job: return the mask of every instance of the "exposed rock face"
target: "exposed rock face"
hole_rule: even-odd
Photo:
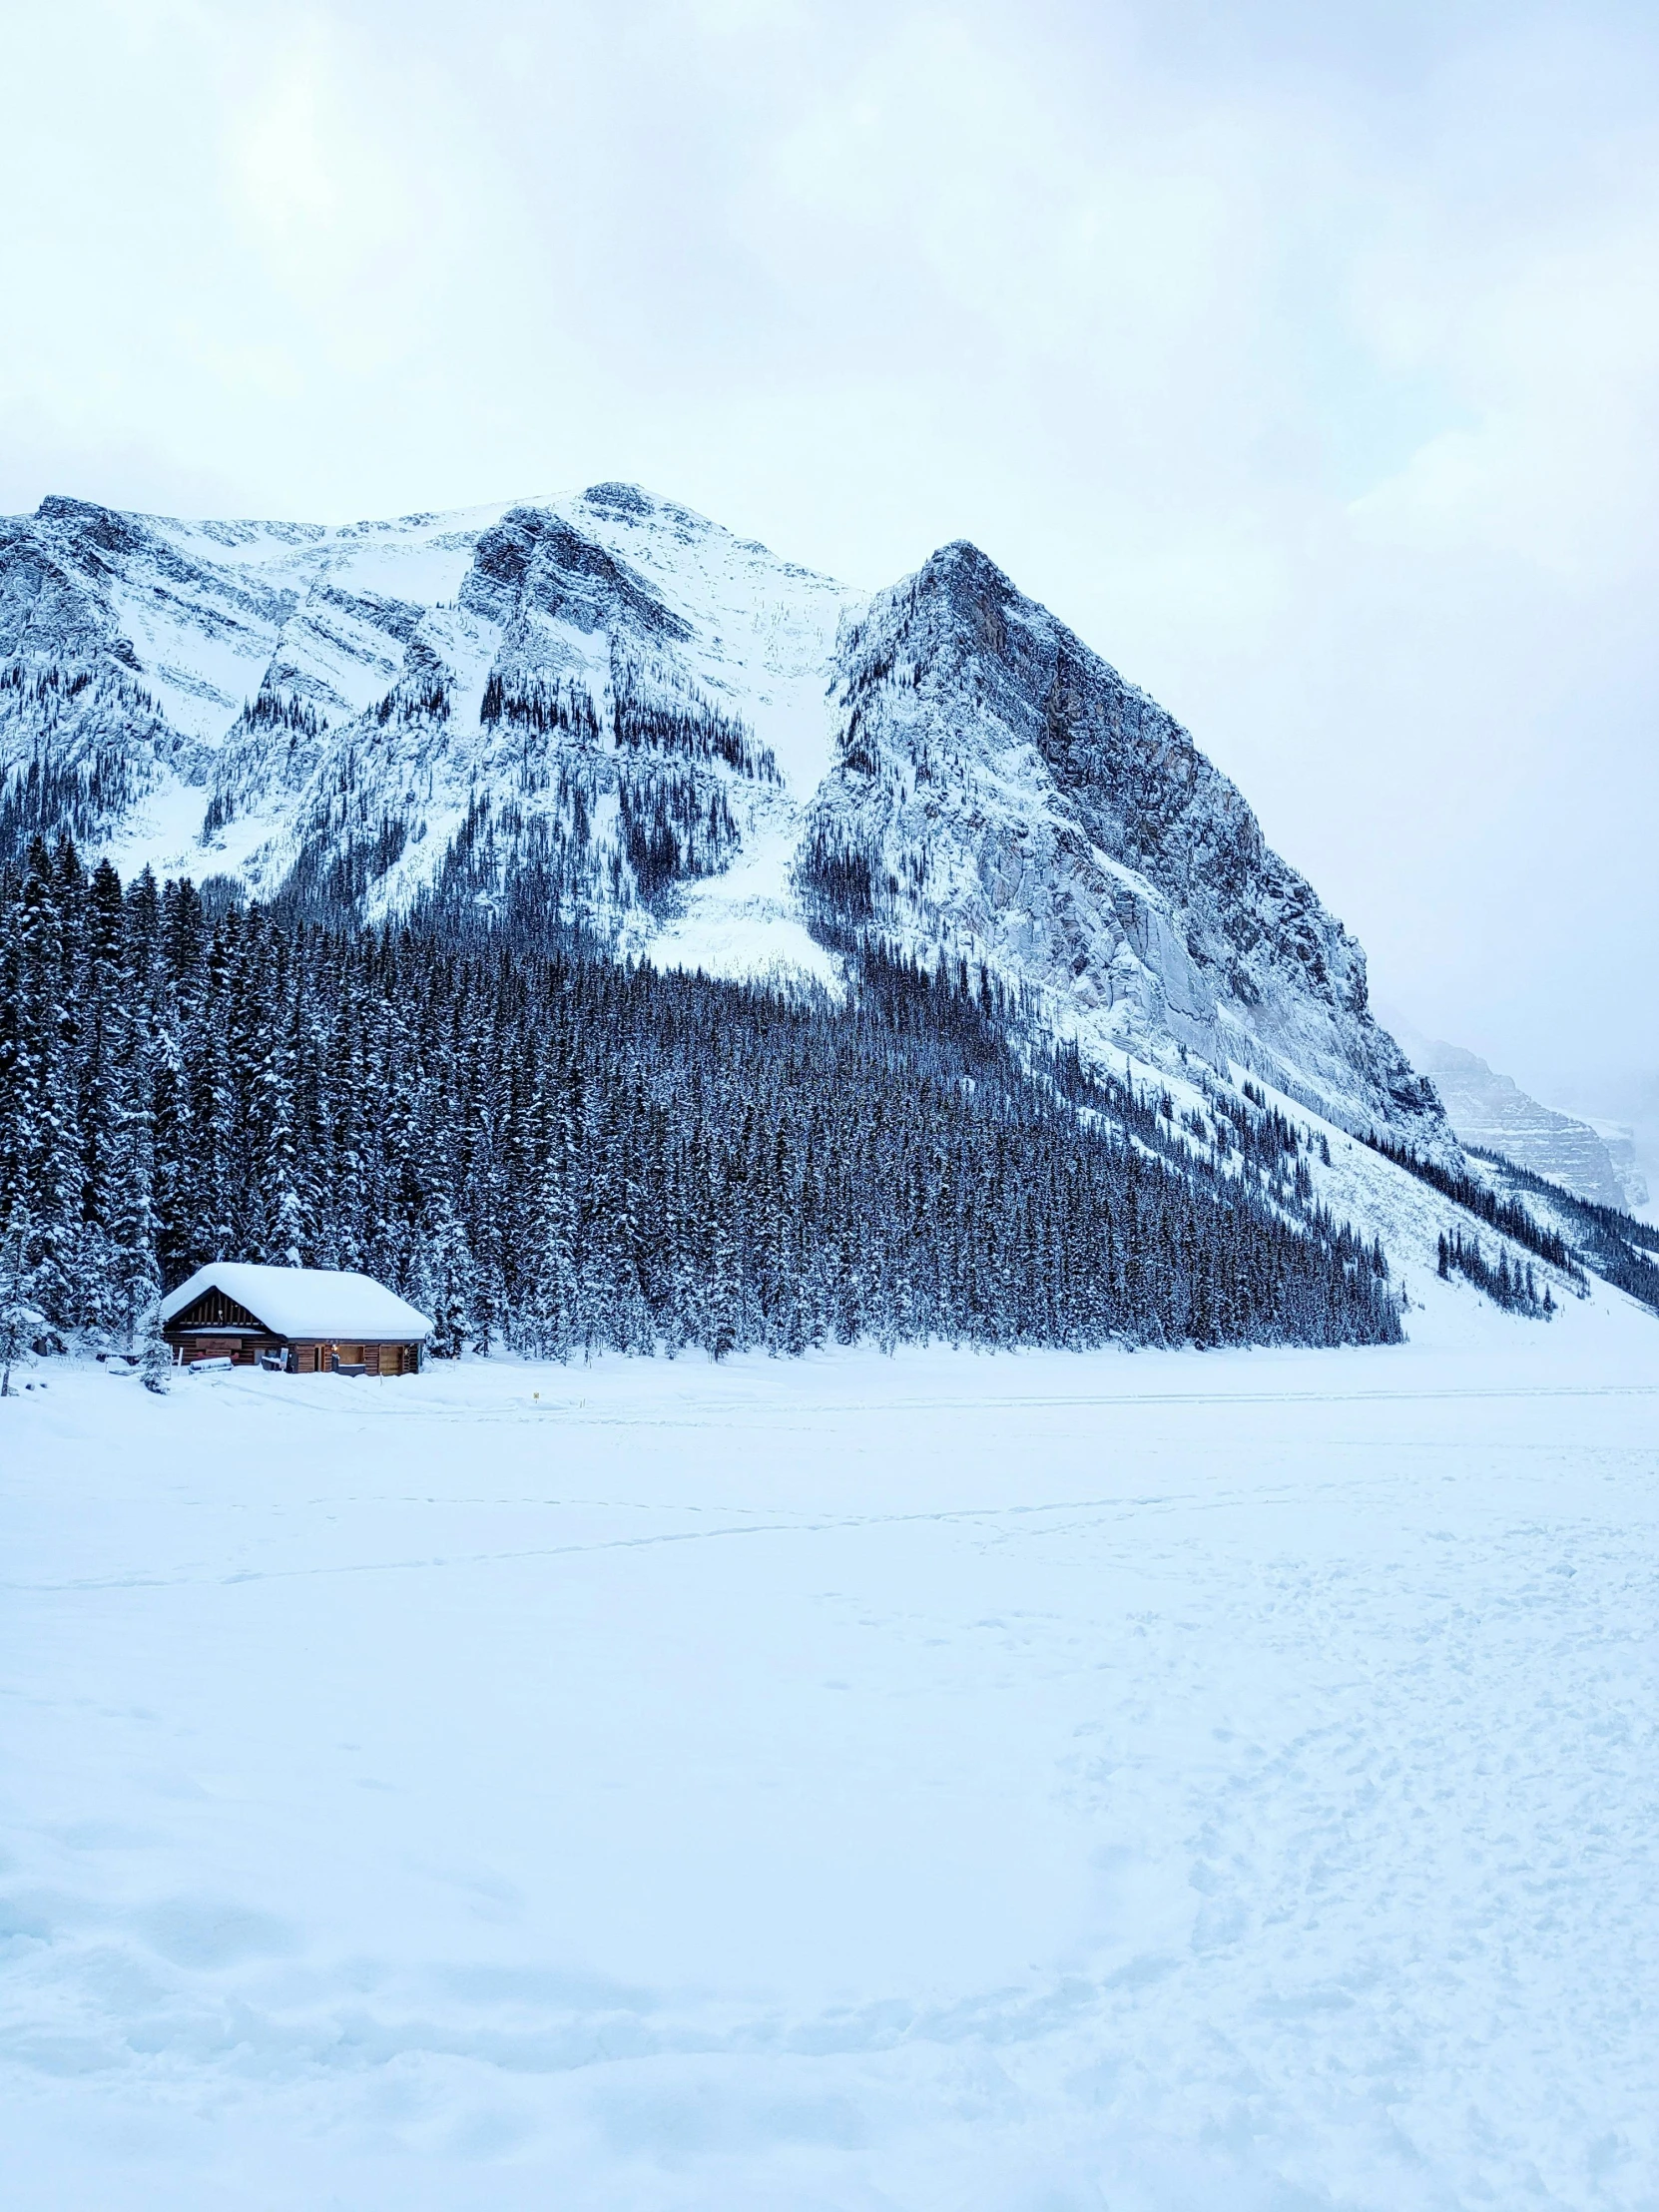
[[[1057,1014],[1085,1033],[1143,1052],[1167,1036],[1221,1067],[1236,1060],[1349,1124],[1417,1128],[1425,1141],[1439,1119],[1433,1094],[1369,1014],[1364,952],[1300,876],[1269,848],[1244,798],[1196,749],[1186,732],[966,544],[938,552],[917,576],[878,596],[841,639],[836,765],[812,806],[802,873],[807,885],[845,919],[984,959],[1051,994]]]
[[[532,504],[328,530],[281,525],[190,525],[54,500],[0,536],[0,833],[8,843],[62,829],[130,863],[232,876],[258,895],[376,914],[426,899],[489,902],[516,881],[564,915],[615,933],[650,934],[667,891],[722,869],[780,815],[790,775],[811,785],[829,762],[823,699],[845,592],[683,510],[621,486],[600,486],[559,508]]]
[[[631,486],[601,485],[573,498],[332,529],[288,524],[187,524],[59,499],[0,527],[0,838],[66,830],[125,864],[226,876],[304,913],[529,903],[666,958],[751,973],[777,967],[833,976],[832,945],[870,930],[914,953],[978,962],[1030,995],[1039,1016],[1098,1056],[1117,1049],[1172,1068],[1194,1053],[1224,1072],[1239,1063],[1359,1131],[1378,1124],[1431,1151],[1451,1143],[1434,1095],[1369,1013],[1364,953],[1304,880],[1267,846],[1249,806],[1180,728],[967,545],[945,547],[915,576],[868,601]]]
[[[1587,1199],[1627,1211],[1645,1206],[1648,1193],[1629,1131],[1613,1127],[1603,1133],[1587,1123],[1544,1106],[1472,1053],[1438,1041],[1419,1046],[1418,1063],[1432,1077],[1454,1132],[1462,1143],[1497,1153]]]
[[[1652,1187],[1644,1161],[1641,1136],[1633,1126],[1597,1118],[1586,1123],[1605,1147],[1615,1178],[1624,1194],[1621,1204],[1625,1210],[1640,1217],[1645,1216],[1651,1204]]]

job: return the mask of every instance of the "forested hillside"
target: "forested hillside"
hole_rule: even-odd
[[[474,948],[400,930],[344,936],[233,908],[211,919],[193,885],[86,870],[69,844],[0,874],[0,1200],[28,1295],[57,1339],[130,1330],[157,1292],[218,1256],[367,1270],[434,1315],[439,1351],[496,1345],[559,1358],[594,1348],[800,1351],[822,1341],[951,1339],[991,1345],[1394,1341],[1399,1325],[1380,1256],[1309,1208],[1292,1221],[1293,1190],[1158,1152],[1152,1107],[1063,1070],[1070,1098],[1013,1058],[988,981],[870,960],[859,995],[845,1005],[568,953],[518,952],[501,936]]]
[[[822,940],[828,927],[932,963],[940,947],[1031,1001],[1048,1035],[1171,1073],[1192,1052],[1218,1073],[1236,1065],[1344,1131],[1383,1130],[1418,1154],[1456,1163],[1438,1100],[1370,1013],[1365,953],[1181,725],[970,544],[956,542],[871,599],[637,487],[609,481],[575,495],[343,525],[186,521],[52,496],[32,516],[0,518],[0,858],[67,835],[127,873],[206,879],[296,924],[446,926],[479,905],[582,930],[621,955],[746,981],[837,979]]]

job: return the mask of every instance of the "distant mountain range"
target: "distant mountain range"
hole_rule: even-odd
[[[1551,1109],[1526,1094],[1511,1077],[1494,1071],[1485,1060],[1459,1047],[1425,1038],[1402,1026],[1400,1035],[1415,1065],[1433,1080],[1454,1133],[1462,1144],[1502,1156],[1574,1194],[1601,1205],[1639,1214],[1648,1204],[1649,1189],[1631,1129],[1613,1122],[1593,1122]]]
[[[1269,848],[1250,807],[1171,718],[965,543],[942,548],[915,574],[868,599],[631,485],[601,484],[572,497],[349,526],[177,522],[58,497],[0,526],[0,839],[14,852],[36,833],[71,832],[85,849],[259,897],[292,916],[476,918],[533,911],[658,962],[738,976],[806,975],[835,987],[862,942],[993,979],[1098,1064],[1205,1065],[1225,1083],[1251,1075],[1360,1134],[1377,1127],[1429,1154],[1453,1149],[1435,1094],[1369,1011],[1365,954],[1304,878]]]

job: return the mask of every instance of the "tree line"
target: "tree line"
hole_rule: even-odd
[[[405,926],[356,932],[285,920],[256,907],[209,912],[194,884],[85,868],[73,846],[36,844],[23,864],[0,867],[0,1236],[13,1240],[22,1294],[50,1344],[132,1337],[163,1290],[213,1258],[365,1270],[433,1316],[435,1351],[507,1348],[533,1356],[759,1349],[790,1355],[827,1342],[943,1340],[989,1346],[1393,1342],[1401,1332],[1380,1261],[1325,1215],[1287,1219],[1284,1192],[1186,1163],[1150,1101],[1097,1087],[1084,1111],[1051,1072],[1021,1064],[984,978],[875,958],[844,1001],[673,974],[500,931],[471,944]]]
[[[1518,1201],[1495,1192],[1463,1169],[1447,1167],[1373,1129],[1366,1140],[1371,1148],[1436,1190],[1464,1210],[1557,1269],[1574,1284],[1583,1285],[1585,1274],[1564,1238],[1535,1219]]]

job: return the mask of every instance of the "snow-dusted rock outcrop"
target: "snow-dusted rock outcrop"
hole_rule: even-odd
[[[778,814],[787,771],[810,788],[828,761],[822,700],[845,592],[680,509],[621,486],[599,486],[573,501],[324,529],[282,525],[189,525],[53,499],[0,535],[0,769],[7,839],[64,829],[126,860],[233,876],[259,895],[373,912],[404,908],[418,896],[489,900],[521,876],[568,916],[615,929],[645,925],[666,886],[720,869]]]
[[[1364,954],[1303,879],[1268,848],[1249,807],[1178,726],[967,545],[945,547],[915,576],[868,601],[632,486],[602,485],[570,498],[340,527],[173,522],[59,498],[0,526],[0,837],[66,830],[125,865],[227,878],[302,913],[527,904],[687,965],[835,974],[833,948],[870,931],[914,953],[983,963],[1095,1057],[1122,1051],[1174,1069],[1184,1051],[1225,1072],[1238,1064],[1350,1129],[1382,1125],[1430,1150],[1451,1143],[1434,1095],[1369,1013]]]
[[[1444,1042],[1411,1039],[1415,1060],[1434,1082],[1450,1124],[1461,1142],[1494,1152],[1592,1202],[1636,1213],[1647,1203],[1648,1192],[1629,1129],[1608,1122],[1597,1126],[1543,1105],[1477,1055]]]
[[[1085,1037],[1156,1057],[1159,1039],[1173,1039],[1222,1069],[1236,1061],[1350,1126],[1404,1125],[1429,1140],[1440,1124],[1434,1095],[1369,1013],[1364,952],[1303,879],[1268,847],[1249,806],[1167,713],[1131,686],[969,545],[939,551],[916,576],[878,596],[841,639],[836,765],[814,801],[800,869],[806,889],[843,920],[984,960],[1042,991],[1052,1017]]]

